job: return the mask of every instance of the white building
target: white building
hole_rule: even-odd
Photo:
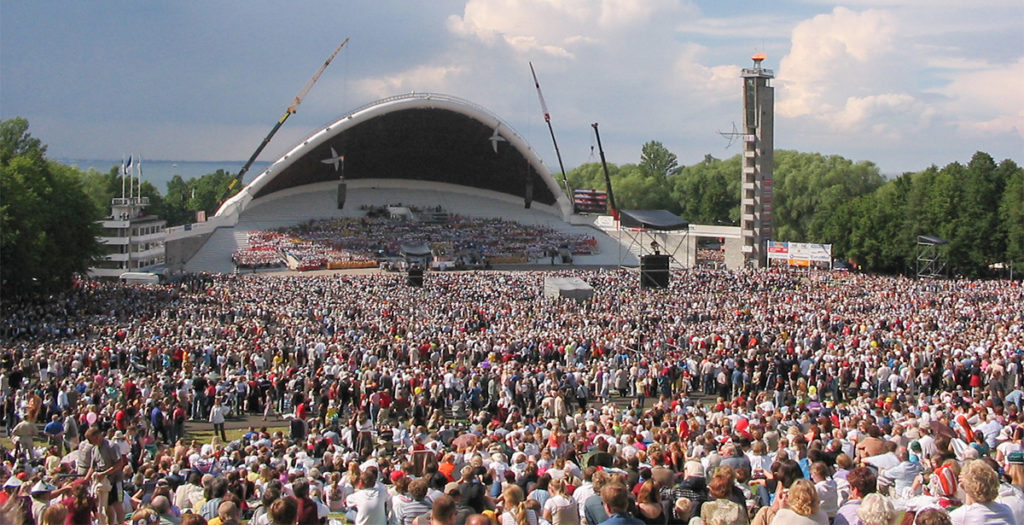
[[[118,278],[122,273],[149,270],[165,263],[166,220],[144,214],[149,202],[148,197],[132,197],[112,199],[111,216],[98,222],[105,232],[97,239],[106,249],[106,253],[100,258],[95,267],[89,267],[89,276],[94,277]]]

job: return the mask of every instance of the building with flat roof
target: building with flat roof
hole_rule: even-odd
[[[110,216],[98,222],[104,233],[97,238],[106,251],[88,272],[91,277],[116,278],[126,272],[146,271],[164,264],[165,258],[166,221],[156,216],[147,215],[144,210],[149,204],[148,197],[113,198]]]

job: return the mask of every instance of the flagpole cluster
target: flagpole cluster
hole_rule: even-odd
[[[122,192],[121,196],[124,200],[127,184],[127,199],[133,199],[141,196],[142,159],[140,155],[135,155],[129,154],[126,158],[123,154],[122,159],[121,170]]]

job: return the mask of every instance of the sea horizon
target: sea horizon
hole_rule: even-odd
[[[185,181],[213,173],[220,169],[231,174],[237,174],[245,164],[246,160],[214,160],[206,161],[184,160],[168,160],[148,159],[142,158],[142,181],[152,183],[164,195],[167,191],[167,185],[176,175],[180,175]],[[120,167],[123,161],[119,159],[52,158],[54,161],[64,165],[73,166],[85,171],[94,170],[104,173],[115,167]],[[256,176],[267,168],[271,163],[267,161],[255,161],[242,181],[247,184],[252,181]]]

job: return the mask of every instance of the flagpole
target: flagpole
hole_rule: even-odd
[[[120,171],[122,186],[121,198],[124,199],[125,197],[125,173],[126,169],[125,162],[125,157],[122,153],[122,162]]]
[[[138,161],[137,165],[138,175],[138,189],[139,197],[142,197],[141,193],[141,189],[142,169],[142,159],[141,155],[138,155]]]
[[[128,178],[129,194],[129,199],[134,199],[134,180],[131,174],[132,172],[132,156],[133,155],[129,154],[127,167],[126,168],[126,174]]]

